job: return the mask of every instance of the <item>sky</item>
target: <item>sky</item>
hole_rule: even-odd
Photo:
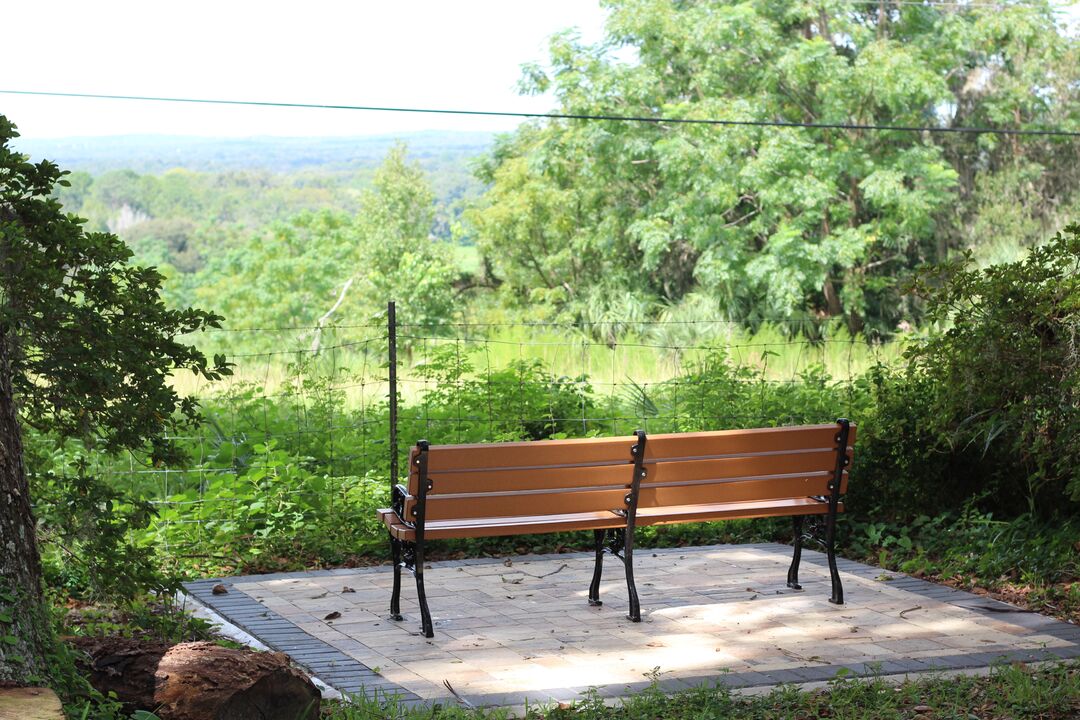
[[[385,106],[485,109],[542,113],[554,107],[551,98],[519,96],[515,89],[523,62],[544,62],[548,40],[553,33],[576,26],[587,42],[601,39],[605,14],[596,0],[308,0],[304,1],[190,0],[179,2],[2,0],[5,62],[0,67],[0,89]],[[277,135],[282,136],[368,135],[431,130],[510,131],[520,120],[318,110],[220,107],[126,101],[24,97],[0,94],[0,112],[15,122],[24,138],[134,134],[148,133],[217,136]]]
[[[0,89],[357,105],[546,112],[556,105],[550,97],[522,97],[514,90],[523,62],[544,62],[551,34],[575,27],[587,43],[601,40],[605,13],[597,0],[288,0],[186,0],[182,3],[123,0],[0,0],[4,19],[5,62],[0,67]],[[246,108],[128,101],[24,97],[0,94],[0,112],[17,124],[24,138],[141,134],[224,136],[353,136],[433,130],[506,131],[518,125],[517,119],[298,109]],[[1063,16],[1080,28],[1080,6],[1075,2],[1058,2]]]

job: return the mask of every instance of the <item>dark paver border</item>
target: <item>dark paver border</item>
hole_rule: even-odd
[[[311,635],[301,628],[247,594],[232,587],[235,583],[241,583],[255,579],[272,579],[318,577],[333,574],[335,571],[312,571],[300,573],[281,573],[265,576],[249,576],[220,579],[209,579],[184,583],[184,588],[189,595],[231,623],[239,627],[270,648],[287,654],[296,663],[336,690],[349,695],[362,695],[371,700],[396,696],[404,704],[424,704],[419,696],[403,687],[384,678],[373,670],[329,644]],[[213,586],[223,584],[230,592],[218,595],[213,594]]]
[[[837,665],[816,665],[777,670],[736,672],[657,680],[662,689],[669,692],[698,685],[721,685],[734,689],[827,681],[839,677],[867,677],[980,669],[999,663],[1054,661],[1080,658],[1080,627],[989,598],[845,559],[837,559],[838,570],[861,578],[886,582],[889,586],[962,608],[988,618],[1002,620],[1069,643],[1068,647],[1028,650],[988,647],[979,652],[955,654],[934,659],[897,659]],[[201,580],[184,583],[185,590],[197,600],[276,651],[281,651],[328,685],[348,695],[363,695],[369,699],[396,697],[405,705],[454,704],[458,700],[451,695],[427,700],[393,682],[329,644],[313,636],[242,591],[213,595],[212,588],[219,583],[228,588],[240,583],[356,574],[368,568],[344,568]],[[603,697],[622,697],[653,685],[652,681],[587,688],[553,688],[532,693],[518,692],[462,695],[468,702],[478,706],[515,706],[572,700],[593,689]],[[694,550],[753,549],[771,552],[788,549],[785,545],[770,543],[700,546]],[[431,563],[435,568],[502,563],[497,557]],[[827,568],[825,554],[804,548],[803,562]],[[564,559],[569,555],[550,554],[521,557],[521,561]],[[688,548],[652,549],[657,554],[686,553]]]

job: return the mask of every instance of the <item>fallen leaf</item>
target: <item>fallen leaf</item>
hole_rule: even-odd
[[[335,620],[341,617],[341,613],[337,611],[333,611],[325,616],[324,620],[328,621]]]

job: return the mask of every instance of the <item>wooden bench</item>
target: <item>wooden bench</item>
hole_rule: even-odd
[[[632,570],[635,527],[734,518],[792,516],[794,524],[794,554],[787,578],[787,585],[799,590],[798,574],[803,539],[819,540],[826,550],[831,575],[833,603],[843,603],[843,591],[835,561],[834,544],[836,516],[842,509],[856,427],[842,418],[836,424],[741,430],[650,435],[638,430],[636,436],[487,444],[433,446],[422,440],[410,451],[408,484],[394,487],[392,507],[377,512],[389,531],[394,573],[390,610],[394,620],[400,620],[401,568],[411,569],[415,577],[424,636],[434,637],[423,581],[425,544],[430,540],[593,530],[596,556],[593,577],[588,592],[589,604],[600,605],[599,590],[605,549],[623,561],[629,596],[629,620],[640,621],[640,608]],[[803,531],[803,519],[808,516],[824,517],[824,538]]]

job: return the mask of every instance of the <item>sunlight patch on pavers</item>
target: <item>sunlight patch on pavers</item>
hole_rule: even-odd
[[[474,704],[515,705],[573,699],[590,687],[609,697],[638,691],[655,680],[667,691],[713,682],[739,687],[832,679],[843,667],[855,674],[898,674],[985,667],[995,662],[1080,657],[1080,627],[1018,610],[1006,604],[849,561],[840,561],[847,603],[830,605],[828,572],[821,554],[804,550],[800,593],[784,586],[791,548],[765,544],[638,551],[634,563],[644,622],[626,620],[627,593],[620,563],[608,557],[601,592],[603,607],[590,607],[585,600],[592,571],[592,554],[551,555],[432,563],[425,576],[436,636],[429,640],[419,634],[419,615],[411,574],[403,574],[402,623],[389,620],[388,604],[393,572],[387,567],[254,576],[188,583],[189,593],[270,646],[282,651],[342,692],[398,693],[408,702],[452,701],[446,683]],[[213,596],[211,586],[224,581],[230,593]]]

